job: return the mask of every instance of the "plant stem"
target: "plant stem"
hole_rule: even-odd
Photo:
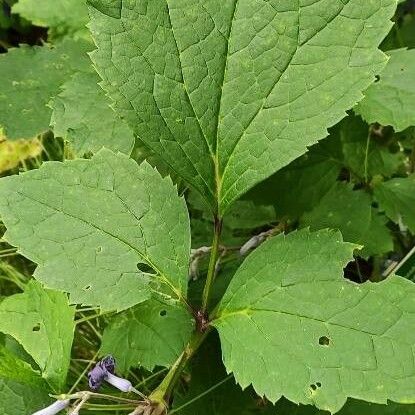
[[[215,278],[216,270],[216,266],[218,258],[220,243],[220,238],[222,227],[222,220],[215,216],[214,223],[214,233],[211,251],[207,276],[206,281],[203,292],[202,303],[202,312],[205,313],[208,306],[211,289]]]
[[[207,336],[210,330],[208,327],[207,329],[202,331],[196,330],[190,340],[185,349],[173,365],[161,383],[148,397],[151,402],[157,403],[166,407],[172,391],[179,379],[183,370],[188,362]],[[214,233],[212,246],[210,256],[208,272],[202,299],[202,313],[205,314],[208,306],[211,289],[215,278],[216,267],[220,248],[220,238],[222,227],[222,220],[217,216],[215,216],[214,223]]]
[[[148,398],[153,402],[166,404],[170,397],[172,391],[178,381],[183,370],[190,359],[205,339],[209,331],[209,329],[202,333],[195,330],[193,335],[182,354],[179,357],[173,365],[159,386],[152,392]]]

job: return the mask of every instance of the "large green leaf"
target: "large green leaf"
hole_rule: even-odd
[[[193,318],[182,304],[168,304],[156,299],[151,299],[114,317],[104,331],[101,349],[101,354],[111,354],[116,358],[118,371],[127,372],[130,367],[141,366],[149,370],[153,370],[155,366],[169,366],[174,363],[183,351],[194,328],[194,322]]]
[[[190,249],[189,219],[184,199],[178,197],[176,189],[169,178],[163,178],[146,161],[140,165],[121,153],[115,154],[108,150],[102,150],[90,160],[76,160],[63,163],[51,162],[43,164],[41,168],[21,175],[4,178],[0,182],[0,213],[8,230],[5,237],[10,244],[19,247],[19,252],[39,264],[34,276],[49,287],[70,292],[71,302],[98,305],[107,310],[122,310],[149,299],[152,290],[161,291],[177,300],[186,295]]]
[[[68,300],[65,294],[44,289],[38,282],[33,281],[28,284],[24,293],[14,295],[3,300],[0,305],[0,331],[10,335],[16,339],[33,358],[41,370],[43,376],[56,391],[61,391],[65,383],[70,357],[74,328],[74,309],[68,305]]]
[[[251,187],[305,152],[306,147],[327,136],[327,128],[344,117],[345,111],[362,98],[361,91],[367,88],[386,63],[386,57],[376,48],[389,30],[396,5],[396,0],[324,0],[320,2],[263,0],[152,0],[89,0],[91,19],[90,27],[98,47],[92,58],[116,109],[134,129],[138,136],[189,182],[201,192],[212,207],[222,215],[237,198]]]
[[[8,139],[31,138],[48,130],[52,110],[46,106],[51,98],[59,92],[59,87],[75,72],[81,70],[90,70],[91,66],[86,52],[91,48],[90,42],[75,42],[71,40],[67,40],[54,47],[47,45],[40,47],[31,47],[23,45],[18,48],[9,50],[7,54],[0,55],[0,125]]]
[[[339,229],[341,232],[345,241],[363,245],[363,250],[358,254],[366,257],[375,254],[383,254],[392,251],[394,247],[392,236],[389,230],[386,226],[387,218],[380,214],[371,206],[372,202],[371,196],[363,190],[353,190],[353,185],[337,182],[321,199],[310,212],[305,213],[301,219],[301,226],[310,226],[311,229],[316,230],[327,228]]]
[[[415,50],[400,49],[388,52],[390,59],[385,69],[381,72],[379,81],[369,87],[365,94],[365,99],[361,101],[355,110],[362,115],[367,122],[372,123],[376,122],[382,125],[392,125],[396,131],[401,131],[410,126],[415,125]]]
[[[406,178],[397,178],[384,182],[380,183],[376,186],[374,191],[375,197],[379,203],[381,209],[388,215],[390,219],[397,223],[402,223],[405,225],[415,234],[415,175],[412,175]]]
[[[412,328],[415,322],[415,287],[412,282],[399,277],[393,277],[381,283],[356,284],[342,278],[342,269],[352,257],[353,245],[343,242],[340,233],[331,231],[310,232],[304,230],[270,239],[251,254],[237,271],[222,301],[213,324],[219,331],[225,365],[243,387],[252,384],[259,395],[264,395],[274,402],[283,396],[296,403],[311,404],[334,413],[340,409],[349,397],[386,404],[387,399],[403,403],[415,401],[414,383],[415,377],[414,350],[415,334]]]
[[[86,36],[86,25],[88,21],[88,14],[85,0],[20,0],[13,6],[12,11],[18,14],[38,26],[49,28],[53,37],[59,37],[63,35]]]
[[[96,152],[104,146],[114,151],[119,151],[130,154],[134,144],[134,135],[124,121],[120,120],[109,106],[108,98],[98,84],[98,76],[93,73],[77,73],[73,78],[63,85],[63,91],[54,99],[52,104],[53,110],[51,122],[55,136],[62,137],[69,141],[77,154],[82,155],[89,152]]]

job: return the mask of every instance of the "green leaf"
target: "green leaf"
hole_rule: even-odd
[[[0,125],[4,128],[4,132],[8,139],[31,138],[48,130],[52,110],[46,106],[51,98],[59,92],[59,87],[76,71],[90,70],[91,66],[86,52],[91,48],[90,42],[76,42],[67,40],[54,47],[47,45],[40,47],[31,47],[24,45],[18,48],[9,50],[7,54],[0,54]]]
[[[339,123],[333,130],[333,135],[337,135],[341,145],[343,156],[343,165],[362,182],[367,182],[376,175],[390,177],[395,174],[404,166],[405,158],[404,154],[399,151],[392,152],[390,149],[391,140],[387,137],[383,137],[382,131],[378,134],[365,123],[360,116],[351,115]]]
[[[184,350],[194,328],[194,320],[185,307],[181,304],[168,304],[156,299],[151,299],[114,317],[104,331],[100,354],[111,354],[116,358],[118,370],[125,373],[132,367],[141,366],[151,371],[157,366],[169,366],[174,363]]]
[[[233,372],[238,383],[244,388],[252,384],[259,395],[264,395],[274,403],[283,395],[295,403],[311,404],[334,413],[341,408],[349,397],[385,404],[387,399],[402,403],[415,402],[413,385],[415,374],[413,347],[415,334],[412,328],[415,321],[415,287],[413,283],[399,277],[392,277],[378,284],[370,283],[359,285],[344,279],[342,269],[352,257],[353,245],[343,242],[339,232],[321,231],[314,233],[303,230],[272,238],[263,244],[247,258],[235,275],[223,299],[216,318],[213,322],[220,335],[224,362],[228,372]]]
[[[379,184],[375,187],[374,192],[375,197],[379,203],[380,209],[384,211],[389,218],[396,223],[402,223],[406,225],[414,235],[415,233],[415,174],[405,178],[396,178]]]
[[[307,147],[326,136],[328,128],[344,117],[345,111],[362,98],[361,91],[367,88],[386,63],[386,57],[376,48],[390,28],[396,5],[396,0],[359,0],[337,1],[327,0],[304,4],[289,1],[241,0],[220,1],[216,0],[155,0],[150,3],[144,0],[119,1],[105,0],[89,0],[91,20],[90,27],[98,47],[92,58],[117,111],[134,128],[134,132],[177,172],[200,191],[212,208],[223,215],[235,200],[253,186],[304,153]]]
[[[62,87],[63,91],[52,102],[53,111],[51,123],[53,127],[55,136],[63,137],[70,142],[75,152],[81,156],[89,152],[95,153],[104,146],[114,151],[120,151],[127,154],[131,153],[134,143],[134,137],[132,132],[126,124],[120,120],[109,106],[108,98],[98,84],[98,76],[93,73],[78,73]]]
[[[115,154],[108,150],[101,150],[92,159],[44,163],[40,169],[0,180],[0,213],[7,228],[5,237],[10,244],[19,247],[19,252],[39,265],[34,276],[49,287],[69,292],[72,302],[99,306],[104,310],[123,310],[150,298],[152,290],[161,291],[177,300],[186,296],[190,250],[189,219],[184,199],[179,197],[169,177],[164,179],[146,162],[139,165],[121,153]]]
[[[365,257],[375,254],[381,254],[389,252],[393,250],[393,239],[386,225],[386,218],[380,216],[378,212],[371,206],[372,200],[369,194],[362,190],[353,190],[353,186],[348,184],[337,182],[325,196],[323,196],[310,212],[305,213],[301,219],[301,226],[310,226],[312,230],[317,230],[326,228],[339,229],[341,232],[345,241],[354,243],[365,246],[363,250],[358,254]]]
[[[335,183],[341,170],[343,157],[341,151],[341,147],[337,136],[332,136],[311,147],[306,154],[295,160],[272,176],[252,189],[246,196],[258,203],[274,204],[279,218],[288,217],[288,218],[297,219],[305,212],[311,210],[332,187]]]
[[[0,331],[10,335],[16,339],[33,358],[39,367],[43,376],[55,391],[61,391],[65,383],[70,360],[70,355],[74,329],[74,309],[68,305],[68,301],[65,294],[44,289],[39,283],[32,281],[28,284],[24,293],[14,295],[3,300],[0,304]]]
[[[415,405],[401,405],[390,402],[386,405],[381,405],[355,400],[349,400],[338,414],[339,415],[413,415],[415,407]],[[329,413],[325,411],[320,411],[317,409],[310,406],[298,406],[284,400],[280,400],[272,411],[267,412],[267,415],[329,415]]]
[[[379,81],[369,87],[365,93],[365,99],[361,101],[355,109],[367,122],[372,123],[376,122],[382,125],[390,125],[397,131],[401,131],[415,124],[415,50],[398,49],[400,50],[389,51],[390,60],[385,68],[380,74]]]
[[[47,389],[44,379],[41,376],[40,372],[36,372],[29,364],[18,358],[11,352],[3,346],[0,346],[0,379],[8,379],[16,381],[23,384]]]
[[[19,383],[13,380],[0,378],[0,413],[4,415],[28,415],[49,405],[52,401],[45,389],[40,388]]]
[[[12,7],[12,12],[17,14],[30,21],[37,26],[49,28],[52,33],[52,37],[55,38],[65,35],[71,35],[77,37],[81,36],[84,37],[87,35],[86,26],[88,19],[87,7],[84,0],[20,0]]]

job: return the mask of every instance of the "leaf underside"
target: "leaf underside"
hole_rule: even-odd
[[[225,366],[232,373],[243,388],[252,383],[257,393],[275,401],[284,396],[296,403],[311,404],[333,413],[339,411],[349,397],[385,404],[388,399],[402,403],[415,402],[413,385],[415,378],[414,349],[415,295],[413,283],[399,277],[393,277],[381,283],[367,283],[358,285],[343,279],[342,269],[352,257],[353,245],[344,243],[339,232],[321,231],[314,233],[304,230],[269,240],[249,256],[236,273],[223,299],[214,324],[220,335]]]
[[[10,176],[0,181],[0,214],[8,230],[5,237],[10,244],[17,246],[22,254],[38,264],[34,277],[49,287],[69,292],[72,303],[97,305],[106,310],[122,310],[149,299],[153,290],[162,293],[176,301],[186,296],[190,243],[189,218],[183,198],[179,198],[170,178],[163,178],[146,162],[139,165],[121,153],[115,154],[108,150],[102,150],[89,160],[44,163],[40,169],[17,176]]]
[[[152,0],[89,0],[91,21],[89,25],[98,48],[92,58],[117,111],[134,129],[135,133],[176,171],[199,190],[214,210],[222,215],[234,201],[250,188],[305,152],[307,147],[326,136],[328,128],[345,116],[345,111],[362,98],[361,92],[369,86],[386,62],[386,56],[376,48],[392,26],[390,21],[396,6],[396,0],[323,0],[313,2],[298,0],[228,0]]]

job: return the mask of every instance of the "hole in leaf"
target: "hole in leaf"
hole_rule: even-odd
[[[321,388],[322,384],[320,382],[316,382],[316,386],[319,388]]]
[[[167,311],[165,310],[161,310],[159,314],[163,317],[167,315]]]
[[[88,285],[84,287],[83,290],[87,291],[91,289],[91,285]]]
[[[380,78],[380,76],[378,75],[375,76],[375,82],[374,80],[375,84],[377,82],[379,82]]]
[[[329,346],[330,344],[330,340],[327,336],[323,336],[319,338],[319,344],[322,346]]]
[[[317,388],[318,387],[314,384],[311,384],[310,387],[314,392]]]
[[[37,332],[40,331],[40,323],[37,323],[32,329],[33,332]]]
[[[142,272],[148,274],[155,275],[158,273],[154,270],[155,269],[146,263],[138,263],[137,265],[137,269]]]

